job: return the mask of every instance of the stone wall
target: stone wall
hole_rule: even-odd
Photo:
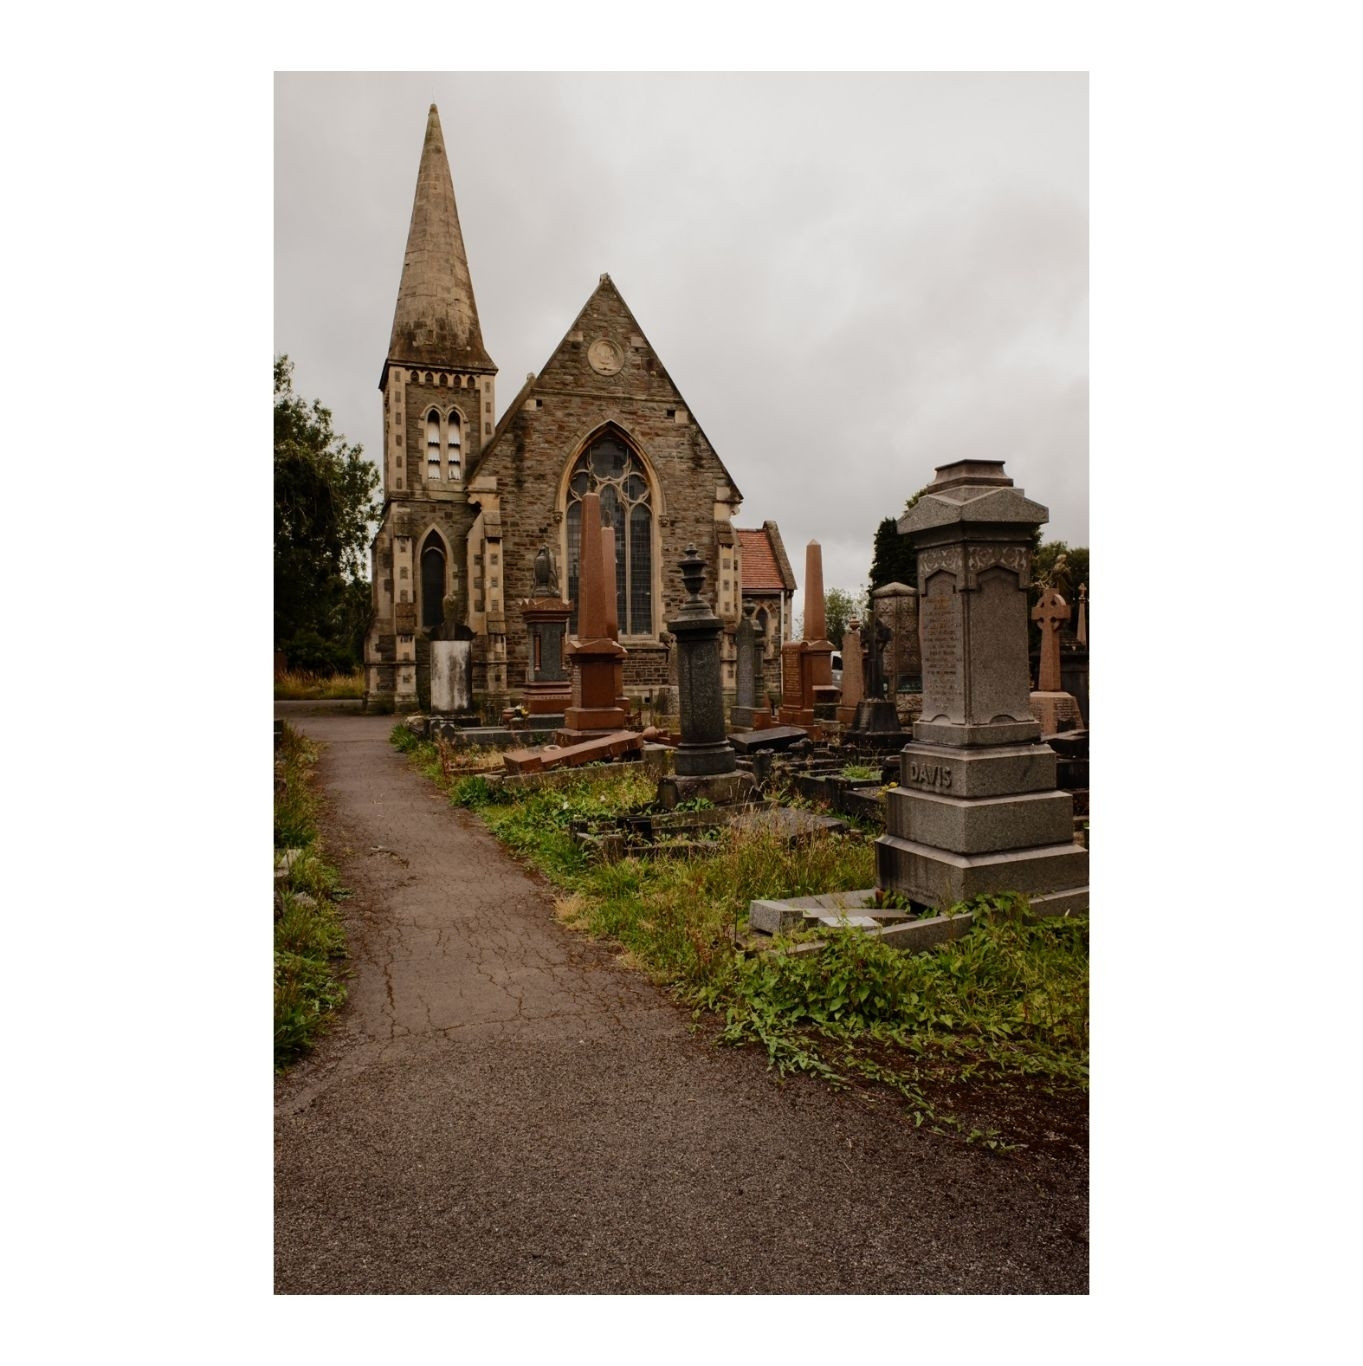
[[[731,622],[737,623],[737,564],[729,515],[737,495],[723,466],[612,284],[605,277],[538,378],[522,391],[477,473],[480,480],[494,478],[500,505],[508,685],[515,690],[524,684],[528,659],[527,634],[518,603],[532,596],[535,554],[543,543],[553,549],[566,592],[567,546],[564,512],[567,475],[581,451],[610,423],[641,458],[651,477],[655,531],[653,549],[653,633],[646,638],[623,636],[626,687],[643,688],[666,681],[666,663],[656,637],[685,598],[678,565],[688,545],[695,545],[706,565],[706,597],[716,604],[732,599]],[[592,364],[592,354],[619,368],[608,374]]]

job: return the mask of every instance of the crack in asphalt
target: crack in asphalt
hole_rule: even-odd
[[[350,933],[353,974],[347,1008],[313,1055],[276,1082],[275,1289],[280,1293],[451,1294],[800,1293],[1086,1293],[1087,1161],[1021,1154],[1004,1158],[917,1130],[898,1101],[874,1105],[799,1078],[779,1084],[758,1050],[719,1050],[691,1031],[689,1012],[553,916],[551,897],[466,813],[432,799],[429,784],[388,745],[389,719],[343,715],[305,716],[297,724],[324,744],[319,770],[329,804],[323,832],[354,895],[341,905]]]

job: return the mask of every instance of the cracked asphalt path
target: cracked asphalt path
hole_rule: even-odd
[[[275,711],[324,745],[318,774],[330,806],[323,834],[354,895],[346,904],[354,972],[344,1016],[312,1056],[276,1082],[276,1292],[292,1294],[711,1293],[1087,1293],[1087,1171],[1030,1154],[1000,1156],[913,1129],[896,1100],[834,1093],[810,1081],[778,1083],[755,1052],[719,1049],[689,1029],[689,1015],[609,952],[555,922],[550,891],[514,862],[470,814],[454,808],[387,743],[393,719],[279,703]]]

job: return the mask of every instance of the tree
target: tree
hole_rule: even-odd
[[[1031,602],[1035,604],[1045,590],[1052,588],[1059,592],[1071,609],[1071,617],[1061,638],[1066,638],[1078,628],[1078,585],[1088,582],[1089,552],[1088,547],[1070,547],[1065,541],[1052,541],[1034,545],[1031,562],[1032,576]],[[1033,621],[1030,625],[1030,647],[1035,652],[1041,648],[1040,627]]]
[[[331,413],[316,399],[310,405],[292,390],[292,363],[282,354],[274,361],[274,578],[275,648],[283,651],[290,666],[326,673],[357,666],[368,616],[369,592],[365,574],[367,551],[379,510],[372,498],[380,483],[377,469],[363,457],[361,445],[350,445],[331,428]]]
[[[837,649],[841,650],[846,629],[851,620],[856,619],[866,624],[867,597],[864,591],[860,598],[854,598],[852,594],[836,587],[828,590],[825,596],[825,611],[827,638]]]
[[[871,591],[890,583],[899,582],[911,588],[917,589],[917,557],[908,537],[899,533],[897,527],[898,517],[886,517],[877,528],[874,539],[873,559],[869,575]],[[906,501],[902,515],[913,508],[926,489],[921,489]]]
[[[1055,588],[1073,608],[1077,603],[1078,585],[1088,583],[1089,563],[1089,551],[1087,547],[1070,547],[1065,541],[1051,541],[1037,546],[1032,555],[1032,576],[1034,588]]]

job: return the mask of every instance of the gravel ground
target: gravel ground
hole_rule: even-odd
[[[354,895],[347,903],[355,974],[343,1018],[314,1054],[276,1082],[276,1292],[285,1294],[770,1293],[797,1294],[1088,1293],[1088,1192],[1081,1105],[1045,1121],[1071,1130],[1006,1157],[914,1129],[891,1096],[834,1092],[812,1081],[778,1082],[755,1052],[719,1049],[689,1030],[689,1015],[608,951],[555,923],[549,891],[504,854],[474,817],[454,809],[387,744],[393,719],[283,702],[275,711],[325,745],[319,773],[330,807],[323,834]]]

